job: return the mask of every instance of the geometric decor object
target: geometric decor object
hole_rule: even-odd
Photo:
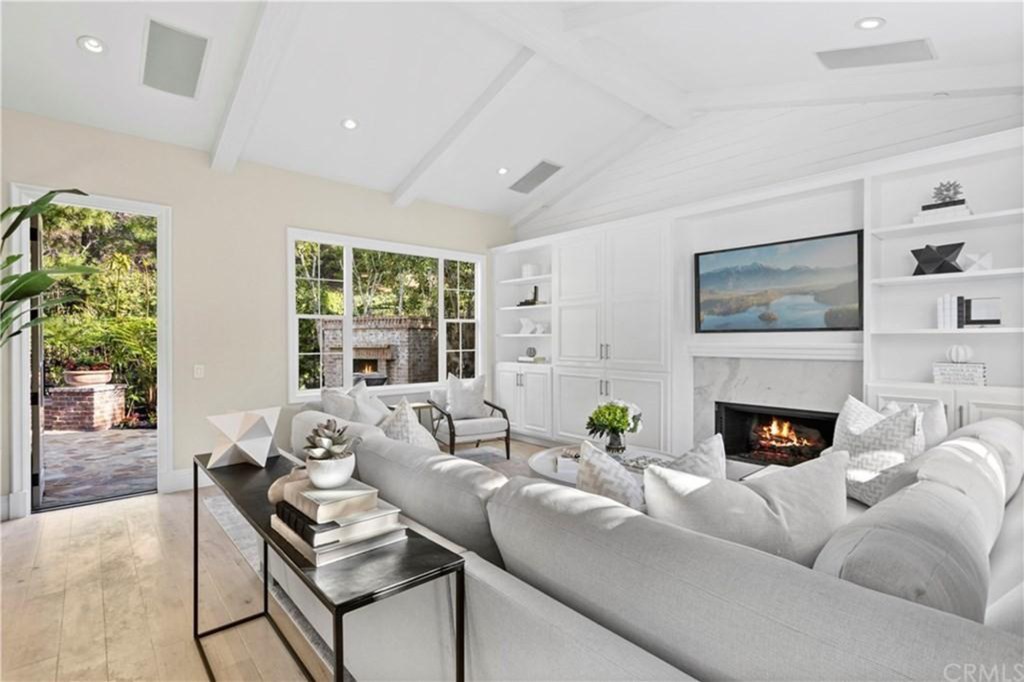
[[[264,468],[267,459],[275,449],[273,439],[281,407],[267,408],[206,417],[208,421],[220,431],[219,438],[207,466],[211,468],[225,466],[238,463],[250,463]]]
[[[983,253],[966,253],[962,254],[958,262],[964,271],[982,271],[992,269],[993,256],[991,252],[985,252]]]
[[[936,246],[930,245],[910,251],[918,263],[912,275],[926,275],[963,272],[956,261],[965,243],[961,242]]]

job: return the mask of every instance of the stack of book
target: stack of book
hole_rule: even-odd
[[[353,479],[340,488],[325,490],[314,488],[307,478],[286,483],[284,490],[284,500],[278,503],[271,520],[272,528],[299,551],[312,564],[319,567],[331,562],[347,558],[406,539],[406,527],[399,522],[399,509],[379,499],[376,489]]]

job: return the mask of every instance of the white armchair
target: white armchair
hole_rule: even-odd
[[[444,408],[447,402],[447,391],[443,389],[431,389],[429,403],[432,408],[432,432],[436,440],[447,447],[450,454],[454,454],[456,444],[474,442],[478,448],[482,441],[504,439],[506,458],[510,460],[510,423],[505,409],[489,401],[483,401],[492,410],[488,417],[456,419]]]

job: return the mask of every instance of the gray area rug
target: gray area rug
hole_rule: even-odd
[[[477,448],[456,448],[455,456],[477,462],[501,473],[510,478],[517,476],[531,476],[526,458],[513,453],[511,459],[506,459],[503,447],[499,449],[491,446],[484,446]]]
[[[248,564],[252,567],[258,578],[262,581],[262,540],[240,513],[222,496],[204,498],[204,503],[211,514],[235,545]],[[271,578],[270,593],[296,625],[313,649],[329,669],[333,671],[333,651],[287,595]],[[345,680],[353,680],[346,669]]]

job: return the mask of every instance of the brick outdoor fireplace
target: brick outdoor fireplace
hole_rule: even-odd
[[[354,383],[362,379],[370,385],[436,382],[438,363],[438,332],[436,319],[419,317],[380,317],[367,316],[354,318],[352,360]],[[324,347],[330,352],[341,351],[343,343],[342,320],[324,320]],[[344,358],[339,355],[327,355],[325,365],[325,386],[339,386],[343,384]]]

